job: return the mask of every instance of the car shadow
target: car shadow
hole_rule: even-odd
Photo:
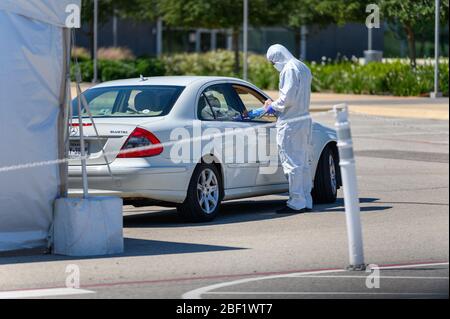
[[[245,201],[227,202],[222,205],[219,215],[212,222],[196,223],[185,222],[177,213],[176,209],[156,212],[154,211],[146,212],[141,208],[138,214],[124,216],[124,227],[129,228],[158,227],[197,227],[217,225],[239,223],[283,218],[289,215],[276,215],[275,211],[282,208],[285,204],[287,200],[247,200]]]
[[[359,203],[360,201],[360,209],[361,213],[366,213],[383,211],[392,209],[394,206],[386,205],[378,205],[374,206],[373,204],[377,204],[380,199],[376,198],[360,198]],[[336,202],[331,204],[316,205],[313,212],[320,213],[327,213],[338,212],[345,213],[344,198],[338,198]],[[371,205],[367,206],[363,204],[371,204]]]
[[[283,208],[286,203],[287,197],[284,199],[275,199],[271,200],[261,199],[243,200],[223,203],[220,213],[214,221],[202,223],[188,223],[183,221],[178,215],[175,209],[160,211],[149,210],[147,212],[145,207],[139,209],[135,214],[124,217],[124,227],[129,228],[148,228],[171,227],[199,227],[259,221],[276,219],[289,217],[293,215],[282,215],[276,214],[276,210]],[[336,202],[332,204],[316,205],[311,213],[308,214],[345,212],[344,203],[343,199],[339,198]],[[361,198],[360,200],[362,213],[385,211],[394,207],[390,206],[384,206],[376,205],[364,206],[363,204],[375,204],[380,199],[374,198]]]
[[[131,257],[154,256],[181,254],[186,254],[223,251],[236,250],[242,250],[247,248],[225,246],[185,243],[150,240],[131,238],[124,238],[125,252],[122,254],[103,256],[81,257],[71,257],[56,255],[46,254],[44,248],[11,252],[0,253],[0,265],[19,264],[56,261],[87,260],[92,259],[122,258]]]

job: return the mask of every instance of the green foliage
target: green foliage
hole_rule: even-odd
[[[356,61],[345,60],[336,62],[326,60],[321,63],[309,63],[313,76],[312,91],[317,92],[330,92],[354,94],[369,94],[407,96],[416,96],[425,95],[433,90],[434,68],[432,64],[419,65],[414,69],[404,62],[380,63],[374,62],[363,66]],[[144,58],[133,61],[117,61],[99,60],[99,78],[103,81],[137,77],[141,74],[145,76],[180,75],[219,76],[234,76],[234,53],[229,51],[219,51],[202,54],[178,54],[157,59],[148,59]],[[263,55],[249,55],[249,80],[260,88],[273,90],[278,88],[279,74]],[[449,95],[449,65],[446,61],[440,65],[440,86],[445,95]],[[83,80],[90,81],[93,76],[92,62],[88,60],[80,62]]]
[[[225,28],[240,29],[242,23],[243,1],[238,0],[158,0],[158,8],[165,22],[170,25],[178,27],[193,27],[216,28]],[[273,8],[279,0],[251,0],[249,6],[249,14],[250,22],[253,26],[258,25],[267,25],[273,23],[276,19]]]
[[[155,21],[157,14],[157,0],[98,0],[99,10],[99,20],[100,24],[104,24],[115,14],[121,17],[142,20]],[[93,0],[82,0],[82,21],[90,24],[93,19]]]
[[[393,22],[397,22],[412,27],[424,27],[429,24],[434,25],[435,0],[380,0],[379,3],[384,18]],[[441,0],[441,17],[442,21],[446,21],[448,18],[449,0]]]
[[[99,78],[102,82],[128,78],[136,78],[141,75],[148,76],[163,76],[166,72],[163,62],[156,59],[138,59],[134,61],[123,61],[101,60],[99,62],[98,68],[99,74]],[[82,80],[85,81],[90,81],[93,77],[93,63],[90,59],[79,63],[81,72]],[[75,79],[75,65],[71,65],[71,76],[73,82]]]
[[[339,93],[362,94],[376,94],[380,95],[389,94],[399,96],[416,96],[425,95],[433,90],[434,69],[432,65],[420,65],[413,69],[407,64],[401,62],[387,63],[370,63],[366,65],[362,65],[351,62],[340,62],[342,63],[320,64],[312,64],[311,69],[314,77],[313,82],[313,91],[319,92],[328,91]],[[448,62],[441,65],[441,75],[440,79],[442,91],[448,96],[448,69],[449,67]]]
[[[373,2],[369,0],[346,0],[342,1],[330,0],[279,0],[278,5],[273,8],[282,12],[289,12],[286,23],[289,27],[298,28],[304,25],[327,25],[335,23],[341,25],[351,22],[364,22],[367,15],[365,11],[366,5]]]
[[[166,70],[168,75],[207,75],[228,76],[233,76],[234,56],[232,52],[228,51],[218,51],[216,52],[212,52],[201,54],[178,54],[163,57],[164,64],[166,65]]]

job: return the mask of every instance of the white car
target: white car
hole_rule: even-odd
[[[278,159],[275,125],[276,117],[265,117],[251,120],[247,116],[247,112],[261,107],[269,97],[262,91],[250,83],[235,78],[180,76],[132,79],[108,82],[96,86],[83,93],[89,105],[99,136],[95,134],[94,126],[84,109],[82,126],[86,142],[88,180],[90,196],[110,195],[123,197],[125,203],[137,206],[154,204],[176,206],[184,220],[198,222],[215,219],[222,201],[288,192],[289,186]],[[314,179],[313,197],[316,204],[334,202],[341,184],[338,166],[338,154],[335,131],[315,122],[313,128],[312,175]],[[81,166],[77,99],[74,99],[70,146],[69,178],[70,196],[78,196],[82,194]]]

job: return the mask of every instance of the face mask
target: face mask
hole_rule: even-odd
[[[284,66],[284,64],[278,62],[274,63],[275,70],[276,69],[280,72],[283,70]]]

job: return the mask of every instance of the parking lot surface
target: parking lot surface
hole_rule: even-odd
[[[366,262],[380,266],[380,288],[367,288],[366,281],[371,272],[351,272],[343,271],[348,264],[348,252],[342,191],[336,204],[316,206],[313,212],[301,215],[276,215],[275,210],[282,207],[287,199],[286,195],[269,196],[225,203],[218,219],[208,224],[184,224],[177,216],[174,209],[159,207],[125,207],[124,228],[126,250],[125,255],[79,259],[48,255],[0,256],[0,297],[95,298],[361,298],[448,298],[449,206],[449,166],[448,162],[449,132],[448,121],[424,119],[391,118],[352,113],[351,117],[357,160],[357,166]],[[74,265],[80,269],[81,290],[65,289],[68,265]],[[317,113],[314,118],[319,122],[332,126],[334,121],[331,113]],[[387,265],[395,265],[399,268],[383,269]]]

